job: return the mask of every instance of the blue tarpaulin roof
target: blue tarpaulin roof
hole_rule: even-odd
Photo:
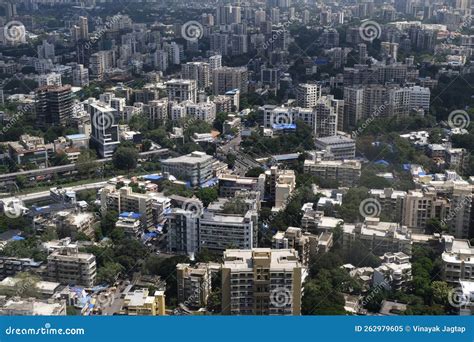
[[[141,214],[132,212],[123,212],[119,214],[120,219],[121,218],[128,218],[139,219],[141,216]]]
[[[152,181],[156,181],[161,179],[164,177],[161,175],[147,175],[143,176],[143,179]]]
[[[201,184],[201,188],[202,186],[203,188],[215,186],[218,182],[218,178],[213,178]]]
[[[278,130],[292,129],[296,129],[296,124],[274,124],[272,125],[273,129]]]
[[[16,235],[12,237],[11,240],[16,241],[20,241],[25,239],[25,238],[21,236]]]

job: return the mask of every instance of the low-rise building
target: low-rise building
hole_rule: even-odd
[[[355,144],[355,140],[341,135],[336,135],[334,136],[322,137],[315,139],[315,145],[318,150],[323,150],[330,154],[335,160],[351,159],[355,158],[355,152],[356,148]]]
[[[460,280],[467,280],[474,281],[474,249],[468,240],[464,240],[445,237],[445,250],[442,255],[443,267],[443,277],[445,281],[451,284],[458,284]]]
[[[411,231],[406,228],[408,227],[392,222],[381,222],[379,218],[366,218],[365,223],[349,224],[344,224],[343,229],[343,246],[344,250],[348,251],[356,240],[362,242],[373,254],[381,256],[388,252],[402,252],[408,255],[411,255],[412,246]]]
[[[357,185],[361,174],[361,162],[358,160],[323,160],[316,157],[312,159],[308,159],[304,161],[304,172],[320,178],[321,179],[337,181],[342,186],[350,187]]]
[[[124,212],[120,214],[115,226],[118,228],[123,229],[124,232],[128,237],[137,238],[143,233],[143,226],[141,220],[140,221],[141,216],[140,214],[131,212]]]
[[[332,238],[333,234],[329,232],[325,232],[318,235],[314,235],[310,233],[304,233],[301,228],[295,227],[288,227],[286,231],[282,232],[277,232],[272,239],[272,249],[295,249],[298,253],[300,262],[304,265],[308,265],[311,257],[319,253],[323,253],[328,252],[331,247],[333,242]]]
[[[77,245],[70,244],[72,245],[65,246],[49,255],[47,259],[47,268],[49,280],[59,282],[63,284],[74,285],[82,285],[88,287],[92,287],[95,283],[97,270],[96,269],[96,257],[92,254],[79,252]]]
[[[214,158],[203,152],[196,151],[189,154],[174,158],[171,158],[161,161],[161,170],[163,173],[167,173],[174,176],[179,179],[186,181],[192,186],[199,186],[210,180],[213,176],[213,168]]]
[[[374,287],[380,286],[391,291],[401,291],[406,290],[412,279],[412,269],[409,256],[401,252],[396,253],[385,253],[383,257],[383,264],[374,269],[373,280]]]
[[[133,316],[161,316],[166,314],[165,309],[165,296],[164,291],[155,291],[154,295],[149,295],[148,289],[140,289],[125,295],[124,302],[120,313],[124,315]]]
[[[250,177],[246,177],[230,174],[221,174],[218,176],[219,196],[222,197],[234,197],[236,192],[241,190],[254,191],[259,191],[263,198],[265,191],[265,174],[263,173],[256,178]]]
[[[7,277],[15,276],[17,274],[21,272],[35,272],[39,271],[43,263],[39,261],[35,261],[29,258],[21,258],[0,256],[0,278],[3,279]]]
[[[66,301],[62,300],[40,300],[32,298],[27,299],[23,299],[16,297],[7,300],[4,296],[0,298],[0,315],[3,316],[66,316]]]

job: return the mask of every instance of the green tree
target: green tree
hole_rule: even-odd
[[[257,177],[261,174],[265,172],[263,168],[259,167],[255,167],[257,168],[252,168],[247,171],[245,175],[247,177]]]
[[[206,188],[201,188],[196,192],[196,196],[200,199],[205,207],[206,207],[211,203],[217,200],[218,198],[218,191],[217,187],[210,187]]]
[[[128,173],[137,166],[137,161],[139,157],[137,150],[133,147],[118,147],[114,153],[112,158],[113,164],[117,169],[122,170],[127,170]]]
[[[97,281],[98,283],[113,284],[118,278],[120,274],[124,269],[122,265],[116,262],[106,262],[102,267],[98,268],[97,273]]]
[[[83,151],[82,151],[80,155],[78,157],[76,164],[77,169],[79,173],[80,174],[88,177],[95,170],[96,170],[98,165],[96,159],[97,161],[96,153],[93,151],[88,149]]]

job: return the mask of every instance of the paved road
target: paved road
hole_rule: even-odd
[[[58,166],[32,170],[15,172],[13,173],[0,174],[0,182],[9,181],[15,180],[17,176],[23,176],[30,177],[42,175],[46,175],[72,171],[76,170],[76,164],[67,164],[69,165]],[[146,157],[152,155],[165,155],[169,153],[168,149],[165,148],[157,150],[139,153],[141,157]],[[103,159],[98,159],[97,162],[103,164],[111,161],[111,158],[107,158]]]
[[[42,199],[49,198],[50,194],[50,190],[45,190],[47,191],[43,191],[32,193],[22,195],[18,195],[6,198],[0,199],[0,202],[6,203],[13,199],[19,199],[24,202],[28,202]],[[68,186],[63,187],[75,191],[81,191],[86,190],[97,189],[103,187],[108,183],[105,181],[100,181],[102,182],[97,182],[68,187]]]

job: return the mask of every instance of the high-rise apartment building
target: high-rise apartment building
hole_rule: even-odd
[[[296,95],[297,105],[304,108],[311,108],[316,106],[317,102],[322,96],[321,92],[322,90],[321,86],[317,84],[299,84],[296,89]]]
[[[212,74],[213,92],[216,95],[222,95],[231,90],[235,89],[239,89],[242,94],[246,94],[248,91],[248,71],[246,67],[223,67],[213,70]]]
[[[299,261],[297,251],[290,249],[273,250],[268,248],[256,248],[251,250],[225,250],[224,255],[224,262],[222,268],[222,313],[226,315],[301,315],[302,284],[305,278],[306,271]]]
[[[72,116],[73,108],[73,98],[71,88],[70,86],[44,86],[37,89],[35,95],[36,124],[40,127],[44,127],[62,125],[66,125]]]
[[[181,66],[182,74],[183,79],[195,80],[199,89],[204,89],[210,86],[210,68],[209,63],[201,62],[189,62]]]
[[[179,102],[188,101],[197,102],[197,84],[196,80],[188,79],[172,79],[166,83],[166,87],[169,101],[175,101]]]

